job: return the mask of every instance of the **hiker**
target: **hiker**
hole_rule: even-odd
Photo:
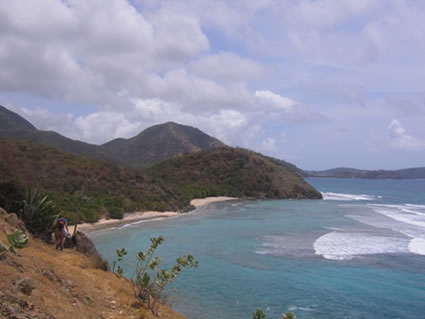
[[[59,249],[63,251],[65,238],[70,237],[67,220],[63,215],[60,215],[55,221],[53,226],[56,244],[56,249]]]

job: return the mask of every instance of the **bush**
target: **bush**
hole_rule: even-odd
[[[124,215],[124,210],[121,208],[117,207],[114,207],[110,208],[108,213],[110,218],[115,219],[122,219]]]
[[[23,221],[28,230],[36,236],[49,234],[51,226],[58,215],[58,211],[55,204],[50,200],[48,196],[36,190],[34,191],[28,190],[27,193],[26,198],[23,202],[23,209],[19,212],[19,216]]]
[[[130,265],[134,270],[134,273],[131,279],[135,295],[141,303],[146,303],[148,308],[152,313],[157,314],[157,302],[161,300],[162,294],[167,285],[176,279],[177,275],[186,268],[198,267],[198,263],[192,255],[187,255],[178,257],[175,264],[169,271],[159,268],[162,261],[160,257],[155,256],[156,249],[161,245],[164,239],[162,235],[158,237],[151,238],[151,246],[146,252],[140,251],[137,255],[137,262],[136,266]],[[124,271],[122,267],[119,264],[115,272],[116,264],[124,261],[127,254],[126,250],[123,248],[116,251],[118,259],[112,263],[112,271],[117,273],[119,275],[123,275]]]
[[[10,182],[4,182],[0,184],[0,206],[4,209],[9,213],[18,213],[22,208],[22,203],[24,199],[24,193],[22,189],[14,183]]]

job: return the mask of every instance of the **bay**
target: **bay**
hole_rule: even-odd
[[[177,256],[191,253],[200,263],[199,268],[183,273],[169,289],[171,305],[190,319],[235,318],[251,318],[255,308],[264,308],[268,318],[280,318],[283,312],[292,311],[300,318],[425,318],[425,180],[311,179],[307,180],[323,193],[325,200],[270,200],[260,201],[242,200],[210,204],[184,216],[164,220],[130,224],[111,230],[94,232],[90,234],[100,252],[111,262],[115,259],[115,249],[125,247],[131,256],[148,247],[150,237],[164,235],[165,241],[157,252],[169,267]]]

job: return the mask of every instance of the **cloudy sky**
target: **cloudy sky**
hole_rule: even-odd
[[[66,136],[92,143],[100,144],[117,137],[131,137],[153,124],[172,121],[197,127],[231,145],[245,147],[292,162],[305,169],[322,169],[340,166],[375,169],[380,168],[392,169],[425,165],[425,1],[402,0],[83,0],[0,0],[0,103],[28,119],[39,129],[57,131]]]

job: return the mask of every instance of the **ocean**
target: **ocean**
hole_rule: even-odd
[[[324,194],[324,200],[238,200],[211,204],[179,217],[155,221],[133,223],[117,228],[95,232],[90,234],[100,252],[110,261],[115,260],[115,249],[125,247],[131,256],[148,247],[150,237],[163,235],[166,239],[157,252],[164,260],[164,266],[170,266],[178,255],[193,254],[200,264],[198,269],[190,269],[180,275],[168,290],[171,306],[191,319],[227,319],[252,318],[252,312],[257,308],[263,308],[268,319],[280,319],[283,312],[293,311],[299,319],[315,318],[342,319],[357,318],[380,319],[384,318],[425,319],[425,180],[379,180],[310,178],[309,182]]]

